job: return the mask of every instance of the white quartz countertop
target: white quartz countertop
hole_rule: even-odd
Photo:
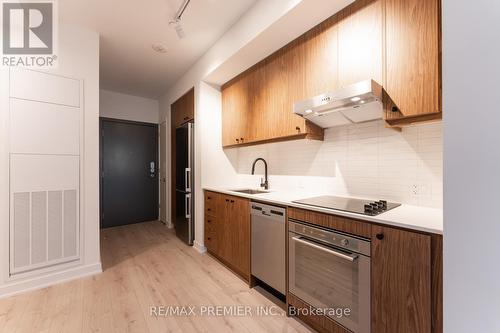
[[[353,213],[294,203],[292,201],[318,196],[322,194],[311,195],[311,193],[304,194],[292,192],[278,191],[271,191],[261,194],[246,194],[223,188],[211,187],[205,187],[204,190],[212,191],[250,199],[257,201],[266,203],[299,208],[361,220],[381,224],[409,229],[428,233],[439,234],[443,234],[443,213],[442,209],[422,207],[405,204],[376,216],[369,216],[361,214]]]

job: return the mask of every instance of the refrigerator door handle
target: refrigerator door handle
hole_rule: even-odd
[[[185,181],[186,187],[185,191],[187,192],[191,192],[191,181],[190,177],[191,173],[191,168],[185,168]]]
[[[186,194],[185,197],[185,210],[186,208],[185,217],[186,219],[190,219],[191,217],[191,194]]]

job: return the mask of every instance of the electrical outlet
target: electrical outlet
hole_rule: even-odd
[[[414,195],[418,195],[419,193],[419,186],[417,184],[413,184],[412,186],[411,184],[411,193]]]
[[[415,195],[428,195],[429,193],[429,187],[425,184],[413,184],[410,189],[412,194]]]

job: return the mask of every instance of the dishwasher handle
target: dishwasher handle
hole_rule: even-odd
[[[251,215],[254,216],[263,216],[266,218],[270,218],[282,221],[284,222],[285,220],[286,211],[285,208],[274,206],[267,205],[253,202],[251,202],[250,205],[251,211]]]

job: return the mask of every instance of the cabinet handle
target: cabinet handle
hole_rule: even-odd
[[[239,143],[239,139],[236,139],[236,142]]]
[[[184,120],[188,120],[190,118],[188,117],[184,117]]]
[[[297,126],[296,129],[299,133],[301,130],[299,126]]]
[[[391,112],[395,113],[399,111],[399,109],[395,106],[394,105],[391,109]]]
[[[207,197],[207,200],[211,200],[211,197]]]
[[[212,237],[207,237],[207,241],[208,239],[210,242],[211,238]]]
[[[229,201],[232,203],[234,203],[234,200]]]
[[[226,202],[229,202],[229,199],[225,199]]]
[[[244,140],[244,138],[240,138],[240,141],[243,142]]]
[[[207,208],[207,211],[211,211],[211,208]]]
[[[384,234],[382,233],[378,233],[377,235],[376,233],[376,238],[379,240],[383,240],[384,238]]]

